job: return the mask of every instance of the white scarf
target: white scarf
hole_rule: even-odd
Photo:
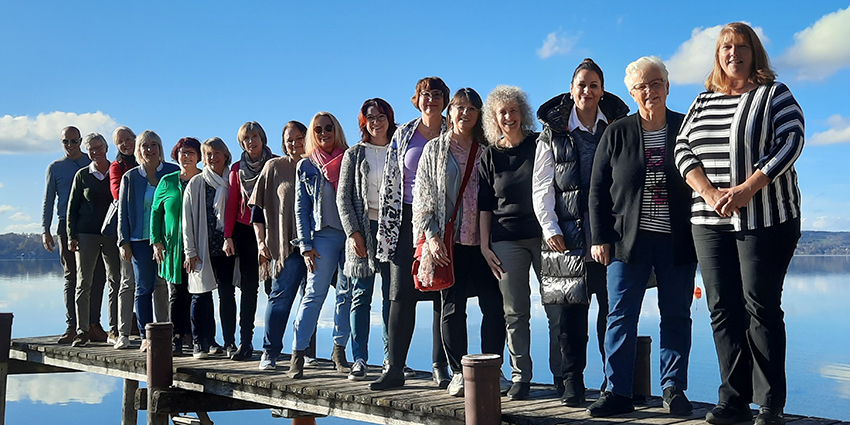
[[[229,190],[229,184],[228,180],[214,172],[211,167],[204,166],[202,170],[202,175],[205,182],[215,189],[215,196],[213,204],[216,212],[217,221],[216,226],[218,230],[224,230],[224,221],[228,190]]]

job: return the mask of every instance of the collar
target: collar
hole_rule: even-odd
[[[140,164],[138,167],[139,169],[139,171],[142,177],[147,177],[147,175],[144,167]],[[163,167],[164,163],[162,160],[156,169],[157,173],[161,171]]]
[[[579,120],[577,116],[577,110],[575,104],[574,104],[571,112],[568,124],[568,130],[571,132],[578,128],[578,129],[594,134],[596,130],[598,121],[601,121],[608,125],[608,120],[602,112],[598,105],[597,108],[597,115],[596,120],[591,128],[585,127]]]
[[[105,175],[99,171],[96,167],[96,164],[93,160],[89,165],[88,167],[91,174],[95,176],[99,181],[103,181],[105,177]]]

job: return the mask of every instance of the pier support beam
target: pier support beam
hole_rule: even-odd
[[[135,405],[135,394],[138,389],[139,385],[138,381],[128,379],[124,379],[123,382],[122,407],[122,414],[121,425],[136,425],[137,423],[138,412],[134,405]]]
[[[638,336],[637,339],[635,370],[633,386],[633,393],[636,400],[644,401],[651,396],[651,348],[652,338],[649,336]]]
[[[494,354],[474,354],[463,356],[461,363],[463,368],[465,407],[465,423],[469,425],[501,425],[501,402],[499,380],[500,376],[501,356]]]
[[[173,384],[173,364],[171,343],[174,325],[170,322],[163,323],[149,323],[145,326],[146,338],[150,344],[147,350],[147,371],[148,405],[152,406],[153,402],[151,398],[156,390],[168,389]],[[147,425],[168,425],[169,414],[158,413],[153,409],[147,409]]]
[[[13,313],[0,313],[0,425],[5,425],[7,378],[9,371],[9,356],[11,341],[11,332]]]

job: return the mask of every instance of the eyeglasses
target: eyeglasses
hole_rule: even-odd
[[[633,86],[631,90],[646,92],[647,88],[653,91],[657,91],[663,87],[666,82],[664,79],[659,78],[651,81],[647,83],[640,83]]]
[[[77,138],[73,139],[62,139],[62,141],[61,142],[65,145],[73,144],[75,145],[80,143],[82,139],[83,138]]]
[[[432,90],[434,91],[424,91],[420,92],[420,97],[427,97],[434,100],[438,100],[443,99],[443,94],[441,91],[437,90]]]
[[[380,114],[375,116],[371,115],[365,117],[367,122],[372,123],[381,122],[383,122],[387,121],[387,116],[384,114]]]
[[[473,113],[478,111],[478,108],[477,108],[473,106],[468,106],[464,107],[464,106],[453,105],[453,106],[457,111],[457,112],[462,114],[465,113]]]
[[[324,132],[330,133],[334,131],[334,125],[332,124],[328,124],[324,126],[324,129],[322,126],[318,126],[314,127],[314,131],[317,135],[321,135]]]

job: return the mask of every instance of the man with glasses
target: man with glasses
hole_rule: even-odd
[[[65,153],[64,157],[55,161],[48,166],[46,172],[46,186],[43,204],[42,223],[42,239],[44,248],[52,253],[56,246],[51,231],[54,204],[57,209],[59,242],[58,246],[61,262],[64,272],[64,293],[66,324],[66,330],[59,340],[59,344],[70,344],[76,335],[77,320],[75,312],[75,296],[77,273],[75,254],[69,250],[66,219],[67,207],[73,180],[78,170],[89,165],[91,161],[87,155],[81,151],[82,138],[80,132],[76,127],[68,126],[61,131],[62,146]],[[94,282],[101,282],[98,286],[102,287],[104,276],[102,265],[98,265],[95,275]],[[99,309],[91,309],[96,311],[99,318]]]

